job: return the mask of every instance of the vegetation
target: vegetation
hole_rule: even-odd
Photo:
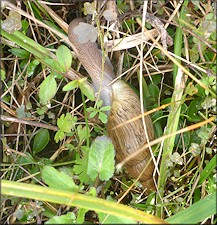
[[[1,52],[1,123],[2,171],[1,175],[2,195],[2,202],[1,218],[2,224],[39,223],[51,224],[96,223],[191,223],[216,223],[216,112],[216,30],[215,2],[210,0],[194,1],[143,1],[139,0],[131,1],[122,0],[110,1],[103,6],[100,1],[73,1],[69,4],[54,4],[49,1],[32,1],[24,0],[21,5],[14,5],[8,1],[1,1],[1,37],[2,41]],[[153,121],[155,132],[155,140],[149,143],[156,159],[157,191],[153,193],[147,193],[138,181],[130,177],[124,169],[124,162],[115,162],[115,150],[107,134],[106,125],[108,112],[111,106],[103,106],[103,102],[95,97],[90,78],[76,57],[76,53],[67,37],[68,24],[76,16],[94,18],[98,33],[98,42],[103,54],[103,61],[108,54],[118,76],[129,84],[141,98]],[[165,48],[163,37],[149,36],[146,42],[137,44],[134,35],[154,28],[148,19],[142,29],[146,12],[154,14],[164,25],[173,42]],[[109,46],[113,37],[121,43],[114,47],[123,46],[118,50]],[[120,45],[126,37],[134,46]]]

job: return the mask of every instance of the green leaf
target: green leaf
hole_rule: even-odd
[[[89,148],[85,146],[82,146],[81,151],[82,149],[82,158],[80,154],[77,154],[76,157],[76,162],[75,160],[76,165],[74,167],[74,171],[77,176],[78,174],[79,179],[81,182],[82,183],[89,184],[90,182],[90,178],[87,174],[88,157]]]
[[[95,110],[95,108],[91,107],[89,107],[85,110],[88,112],[96,111]]]
[[[216,214],[217,209],[216,202],[216,192],[212,193],[214,194],[209,195],[192,205],[186,209],[182,211],[167,219],[165,220],[168,222],[172,224],[197,224],[202,221],[211,216]]]
[[[35,135],[33,143],[33,150],[34,154],[35,154],[41,151],[46,147],[48,143],[50,138],[49,131],[46,129],[40,129],[38,133]]]
[[[78,80],[74,80],[70,82],[64,86],[62,90],[65,91],[70,91],[78,87]]]
[[[6,32],[2,30],[1,31],[1,35],[15,43],[29,52],[30,52],[40,59],[44,59],[46,56],[50,56],[50,52],[46,48],[41,45],[37,43],[32,39],[24,35],[22,32],[18,31],[14,31],[13,34],[9,34]]]
[[[73,168],[73,167],[66,166],[63,166],[59,167],[58,171],[60,172],[64,172],[66,174],[71,177],[72,176],[74,175]]]
[[[6,74],[5,70],[1,69],[0,70],[0,74],[1,74],[0,78],[1,80],[5,80],[6,78]]]
[[[76,220],[77,224],[83,224],[85,219],[85,216],[86,212],[90,211],[89,210],[81,208],[79,208],[77,214],[77,222]]]
[[[40,102],[43,104],[45,104],[52,99],[55,95],[57,90],[57,86],[56,81],[53,75],[51,74],[41,83],[39,93]]]
[[[91,112],[89,116],[91,118],[93,118],[97,115],[98,111],[96,108],[95,111]]]
[[[199,185],[203,183],[209,176],[215,168],[216,167],[217,159],[217,155],[215,155],[207,164],[200,175],[199,184]]]
[[[111,106],[105,106],[101,108],[100,111],[109,111],[111,108]]]
[[[52,217],[52,218],[45,222],[45,224],[75,224],[76,222],[76,218],[74,213],[73,212],[69,212],[65,215],[57,216]]]
[[[151,98],[157,99],[159,96],[159,89],[157,85],[153,83],[152,82],[149,86],[149,91]]]
[[[72,191],[76,191],[79,189],[77,185],[76,186],[72,178],[66,174],[62,171],[63,172],[60,172],[53,167],[51,166],[44,166],[44,167],[42,170],[42,178],[47,185],[52,188],[56,188],[61,190]]]
[[[45,58],[44,61],[45,64],[50,67],[51,70],[55,72],[63,73],[65,72],[60,65],[57,60],[49,58]]]
[[[106,124],[108,120],[107,117],[107,115],[101,112],[99,112],[99,118],[102,122],[102,123]]]
[[[58,142],[63,140],[65,136],[65,134],[62,130],[58,130],[55,135],[54,138],[55,142],[58,143]]]
[[[30,53],[24,49],[17,48],[14,48],[7,50],[12,53],[14,55],[20,58],[24,59],[24,58],[28,59],[30,57]]]
[[[21,20],[22,26],[22,32],[25,36],[28,31],[29,25],[29,24],[27,20]]]
[[[58,60],[58,61],[60,65],[64,71],[65,72],[69,71],[69,70],[71,66],[72,60],[72,56],[71,52],[66,46],[62,45],[57,49],[56,55]]]
[[[95,99],[95,96],[94,91],[90,85],[88,84],[86,80],[79,80],[79,87],[82,93],[88,98],[92,101],[96,100]]]
[[[86,127],[83,127],[82,129],[82,125],[79,125],[77,128],[78,135],[79,139],[80,142],[87,139],[88,138],[90,137],[87,137],[87,134]],[[87,133],[90,134],[90,132]],[[89,131],[89,128],[88,129]]]
[[[186,88],[185,91],[185,93],[191,96],[195,95],[198,91],[197,87],[194,86],[192,82],[189,82],[189,83]]]
[[[115,216],[100,212],[98,212],[99,220],[100,224],[136,224],[138,223],[134,221],[127,218]]]
[[[197,98],[193,100],[192,100],[190,104],[189,103],[188,111],[187,113],[189,117],[188,118],[189,121],[193,122],[197,122],[201,121],[201,119],[198,115],[198,110],[202,109],[201,108],[201,102],[202,100],[198,98]]]
[[[66,115],[64,114],[61,115],[60,118],[57,119],[57,126],[63,131],[67,133],[72,131],[71,130],[74,128],[75,124],[76,120],[77,122],[77,118],[72,116],[70,113],[66,113]]]
[[[96,104],[98,109],[99,108],[102,106],[103,102],[103,100],[99,100]]]
[[[57,79],[61,79],[63,78],[63,74],[65,73],[61,66],[60,65],[57,60],[49,58],[44,58],[42,62],[51,69],[52,73],[55,76],[53,77]]]
[[[73,133],[72,134],[72,130],[75,126],[76,121],[77,123],[77,118],[75,115],[74,117],[69,113],[65,114],[67,115],[63,114],[60,116],[61,117],[57,119],[57,126],[58,126],[60,130],[56,132],[54,139],[57,144],[58,141],[62,141],[66,135],[72,135]],[[65,134],[66,133],[68,134]]]
[[[115,162],[114,158],[115,156],[114,152],[114,148],[111,141],[108,137],[104,136],[100,136],[102,137],[97,137],[92,144],[90,148],[89,155],[87,170],[87,173],[90,177],[93,182],[99,175],[99,178],[103,181],[108,180],[113,176],[114,170],[114,166]]]
[[[32,156],[30,153],[26,152],[25,151],[25,156],[21,155],[20,156],[19,158],[18,156],[17,163],[21,165],[24,164],[34,164],[36,161]]]

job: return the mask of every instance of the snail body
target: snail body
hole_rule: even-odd
[[[102,70],[102,54],[95,42],[80,43],[77,36],[73,31],[76,26],[81,22],[85,21],[80,18],[73,20],[69,25],[68,35],[71,42],[75,45],[77,52],[77,56],[80,61],[90,76],[93,82],[93,86],[96,92],[100,89],[100,97],[103,101],[105,105],[110,105],[111,107],[108,117],[108,134],[111,139],[116,151],[116,159],[120,162],[133,153],[144,146],[147,142],[142,120],[141,118],[114,129],[117,125],[122,124],[128,120],[140,115],[141,115],[140,101],[139,98],[133,90],[122,80],[118,80],[111,84],[110,84],[115,77],[111,63],[107,59]],[[145,150],[126,163],[125,167],[129,174],[134,178],[138,177],[147,164],[146,170],[139,179],[142,185],[149,190],[156,190],[153,181],[153,176],[154,166],[149,149],[143,149]],[[147,133],[150,141],[154,139],[154,131],[152,122],[149,116],[145,116],[145,122],[147,129]]]

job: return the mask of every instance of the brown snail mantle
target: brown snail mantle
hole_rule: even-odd
[[[95,42],[80,43],[76,34],[72,31],[80,22],[84,22],[82,18],[77,18],[70,23],[68,33],[69,39],[74,45],[78,53],[77,57],[80,61],[90,76],[93,82],[93,86],[96,92],[97,92],[102,84],[103,89],[100,92],[100,97],[103,101],[105,105],[111,105],[111,109],[108,116],[108,134],[112,141],[116,151],[116,159],[120,162],[133,153],[144,146],[147,142],[143,124],[141,119],[134,121],[115,129],[112,129],[116,126],[123,123],[128,120],[137,116],[141,115],[140,101],[139,98],[133,90],[123,81],[119,80],[110,85],[111,82],[115,77],[111,63],[107,61],[105,62],[103,72],[103,80],[102,77],[102,54]],[[140,181],[143,185],[143,187],[154,191],[155,187],[153,180],[153,176],[154,166],[149,149],[144,149],[144,151],[131,160],[126,163],[126,168],[128,172],[133,178],[137,178],[140,174],[145,166],[148,165],[145,171],[140,178]],[[145,116],[145,122],[147,129],[148,136],[150,141],[154,139],[154,131],[152,122],[149,116]]]

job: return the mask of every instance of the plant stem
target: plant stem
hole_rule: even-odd
[[[87,147],[89,147],[89,129],[87,115],[86,106],[84,94],[81,92],[81,95],[84,108],[84,115],[85,119],[86,133],[86,138],[87,136],[86,143]]]

